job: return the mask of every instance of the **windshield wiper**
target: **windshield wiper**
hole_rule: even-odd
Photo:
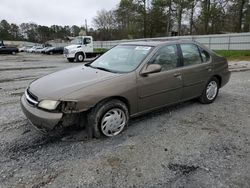
[[[93,68],[105,71],[109,72],[116,73],[115,71],[102,67],[96,67],[90,66]]]
[[[101,70],[114,73],[119,73],[119,72],[112,70],[102,67],[96,67],[91,65],[91,63],[87,63],[86,65],[85,63],[85,66],[90,67],[92,68]]]

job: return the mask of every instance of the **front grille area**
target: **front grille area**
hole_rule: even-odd
[[[64,48],[64,52],[63,53],[67,55],[69,53],[68,49]]]
[[[38,104],[38,97],[34,95],[34,94],[29,91],[29,90],[28,88],[25,92],[25,96],[28,103],[32,105],[34,105]]]

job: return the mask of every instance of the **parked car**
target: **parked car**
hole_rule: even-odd
[[[13,54],[14,55],[19,52],[18,48],[14,47],[12,47],[0,46],[0,54]]]
[[[34,81],[30,84],[21,99],[21,103],[22,109],[27,118],[39,129],[43,131],[53,130],[57,127],[62,127],[75,124],[86,125],[88,134],[97,138],[101,136],[111,137],[117,135],[123,131],[129,121],[130,117],[134,117],[168,105],[196,98],[202,103],[207,104],[214,102],[218,94],[220,88],[224,86],[229,80],[230,76],[227,60],[200,44],[189,41],[171,41],[167,42],[138,42],[121,44],[113,48],[92,62],[75,67],[50,74]]]
[[[24,46],[20,48],[19,47],[19,52],[27,52],[28,49],[32,48],[32,46]]]
[[[27,52],[32,53],[37,53],[39,49],[42,49],[44,47],[40,46],[33,46],[33,47],[27,50]]]
[[[39,51],[44,54],[46,53],[44,52],[50,48],[52,47],[45,47]]]
[[[45,47],[41,46],[36,47],[32,52],[35,53],[41,53],[41,50]]]
[[[52,48],[47,48],[49,49],[45,50],[45,54],[53,55],[54,54],[63,54],[64,50],[64,48],[62,47],[50,47]]]
[[[44,54],[48,54],[50,53],[48,52],[56,47],[48,47],[44,52]]]

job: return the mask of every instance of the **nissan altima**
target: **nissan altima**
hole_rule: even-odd
[[[116,46],[92,62],[75,67],[50,74],[34,81],[28,86],[24,94],[21,98],[21,106],[24,113],[33,125],[42,131],[52,131],[59,127],[64,127],[77,124],[86,126],[90,136],[98,138],[102,136],[110,137],[115,136],[122,132],[128,124],[130,118],[147,113],[162,107],[172,104],[196,98],[203,104],[208,104],[214,102],[220,89],[229,81],[230,77],[227,60],[204,46],[198,43],[190,41],[169,41],[165,42],[140,42],[124,43]]]

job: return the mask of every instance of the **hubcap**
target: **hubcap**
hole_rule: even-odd
[[[126,123],[126,117],[125,112],[120,109],[116,108],[108,111],[103,117],[101,123],[101,129],[103,134],[109,137],[117,135],[122,131]]]
[[[79,55],[78,57],[79,61],[83,61],[83,55]]]
[[[216,96],[217,95],[218,87],[216,81],[211,81],[208,85],[206,91],[206,95],[209,100],[213,100]]]

